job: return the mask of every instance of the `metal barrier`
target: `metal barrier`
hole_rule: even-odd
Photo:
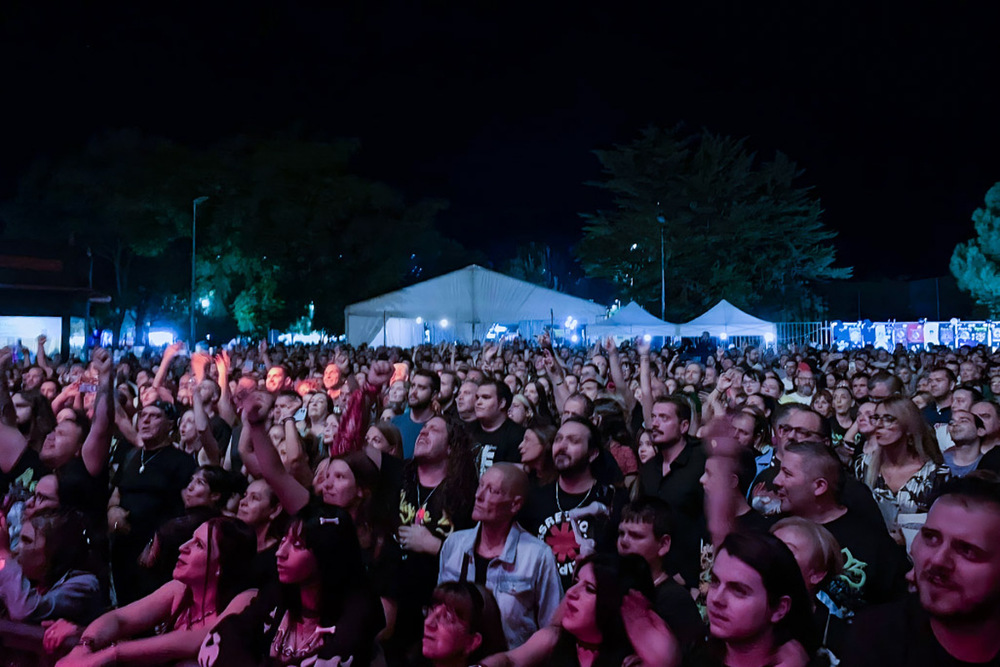
[[[815,347],[828,346],[831,342],[831,336],[829,322],[776,322],[778,346],[791,344],[802,345],[807,343]]]

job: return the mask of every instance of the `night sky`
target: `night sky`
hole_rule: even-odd
[[[13,196],[18,178],[36,156],[73,153],[100,130],[129,127],[202,146],[240,132],[268,133],[295,129],[312,138],[356,137],[363,143],[356,168],[411,196],[449,199],[452,207],[441,217],[442,231],[501,262],[521,243],[539,239],[563,251],[580,237],[579,214],[608,204],[601,192],[583,183],[601,177],[593,149],[631,141],[643,126],[678,124],[744,138],[765,158],[784,151],[806,171],[799,184],[814,186],[824,205],[826,224],[839,231],[839,258],[862,278],[945,276],[953,245],[973,234],[969,215],[1000,175],[1000,11],[997,3],[952,2],[931,10],[918,3],[656,3],[659,8],[617,6],[631,3],[294,2],[290,3],[65,3],[65,7],[25,1],[4,3],[0,23],[5,105],[0,197]]]

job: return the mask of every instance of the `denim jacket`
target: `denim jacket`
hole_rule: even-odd
[[[86,625],[100,615],[102,605],[101,594],[98,578],[90,573],[74,570],[68,572],[43,594],[24,577],[19,563],[13,557],[5,561],[0,572],[0,607],[5,607],[10,620],[31,623],[61,618],[65,618],[79,625]]]
[[[486,577],[486,587],[495,597],[501,614],[504,632],[509,648],[520,646],[536,631],[547,624],[561,600],[562,594],[560,578],[552,551],[546,544],[514,523],[508,535],[502,555],[489,561]],[[453,532],[445,541],[441,550],[438,583],[460,580],[465,569],[466,581],[476,581],[474,554],[481,524],[473,528]]]

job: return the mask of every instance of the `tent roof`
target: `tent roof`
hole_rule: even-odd
[[[763,335],[767,333],[774,334],[776,328],[774,324],[746,313],[724,299],[697,318],[681,325],[681,336],[687,337],[698,336],[704,331],[716,334],[724,332],[730,335]]]
[[[613,315],[599,324],[604,325],[610,325],[655,326],[668,325],[677,326],[669,322],[659,319],[633,301],[621,308]]]
[[[501,274],[476,265],[470,265],[462,269],[389,293],[347,306],[345,316],[364,316],[443,319],[459,322],[513,322],[533,320],[563,319],[570,314],[582,324],[594,322],[607,311],[604,306]]]

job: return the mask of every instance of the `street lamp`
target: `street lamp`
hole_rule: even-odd
[[[663,215],[658,215],[657,220],[660,224],[661,267],[661,320],[665,320],[665,258],[664,241],[665,219]],[[659,207],[659,202],[657,204]]]
[[[191,275],[190,304],[190,345],[193,347],[195,343],[195,296],[196,254],[196,231],[197,209],[199,204],[203,203],[209,199],[206,195],[193,200],[192,236]]]

